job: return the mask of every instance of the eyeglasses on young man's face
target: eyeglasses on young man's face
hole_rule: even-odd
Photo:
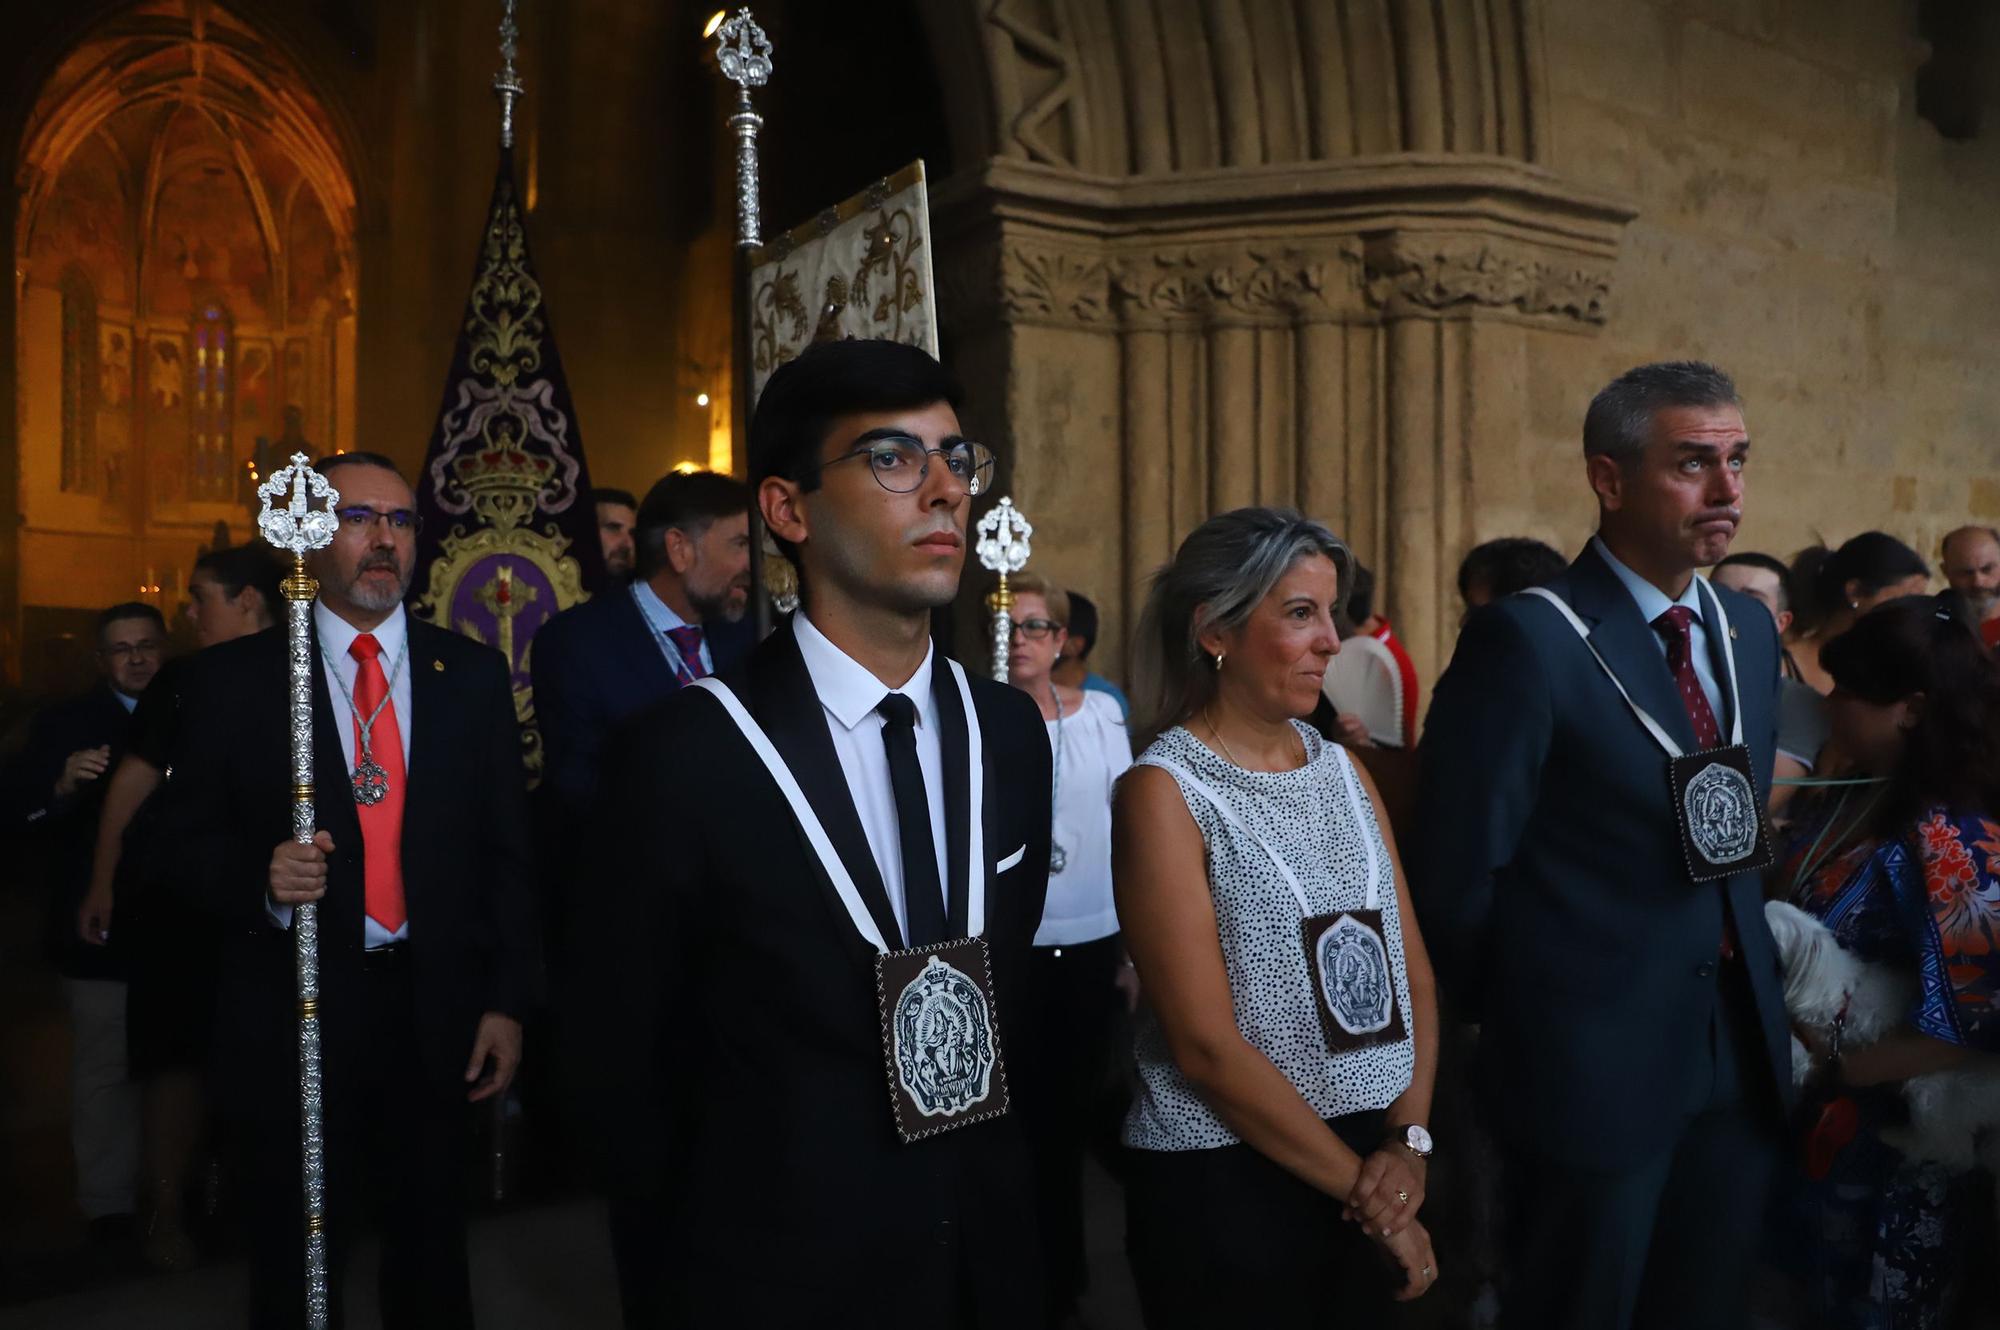
[[[1032,641],[1043,641],[1062,625],[1045,618],[1030,618],[1011,622],[1010,638],[1017,636]]]
[[[409,508],[399,508],[380,510],[363,505],[338,508],[335,513],[343,528],[352,531],[372,530],[378,521],[385,520],[395,532],[415,532],[421,528],[421,516]]]
[[[983,493],[991,482],[995,459],[992,451],[983,445],[960,439],[934,449],[909,434],[886,431],[864,434],[847,454],[820,464],[820,470],[852,460],[863,459],[880,487],[892,493],[914,493],[927,479],[930,457],[941,457],[951,475],[971,497]]]

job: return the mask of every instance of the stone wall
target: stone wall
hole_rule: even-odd
[[[1914,112],[1914,71],[1925,56],[1912,3],[1878,0],[1546,0],[1545,33],[1550,85],[1551,165],[1571,180],[1628,197],[1637,207],[1614,270],[1612,315],[1597,339],[1535,334],[1527,350],[1525,430],[1490,432],[1470,507],[1473,537],[1531,533],[1573,551],[1594,516],[1577,457],[1582,408],[1598,383],[1632,362],[1674,356],[1707,357],[1734,372],[1745,394],[1755,454],[1739,547],[1788,554],[1819,536],[1835,543],[1871,526],[1891,531],[1935,561],[1939,536],[1957,524],[2000,515],[2000,124],[1989,114],[1983,137],[1949,142]]]

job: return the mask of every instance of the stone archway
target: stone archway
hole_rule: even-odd
[[[1539,164],[1548,153],[1538,0],[968,0],[926,10],[939,65],[978,76],[945,80],[959,171],[937,194],[940,306],[975,403],[998,403],[1019,477],[1007,482],[1037,525],[1048,573],[1099,594],[1107,650],[1120,650],[1151,573],[1203,516],[1244,503],[1290,503],[1329,521],[1378,572],[1401,633],[1427,676],[1441,668],[1450,639],[1453,568],[1475,536],[1471,494],[1500,514],[1533,501],[1509,465],[1529,409],[1525,339],[1542,331],[1592,333],[1607,317],[1611,271],[1629,205],[1570,185]]]
[[[353,173],[326,114],[290,59],[249,24],[210,0],[147,0],[101,17],[53,65],[25,121],[17,156],[14,230],[19,511],[14,602],[58,632],[76,612],[115,600],[147,599],[172,613],[194,556],[221,521],[244,540],[257,453],[288,437],[325,449],[352,440],[356,200]]]

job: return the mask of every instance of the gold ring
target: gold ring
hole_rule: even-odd
[[[1410,1200],[1408,1192],[1404,1190],[1398,1190],[1396,1194],[1399,1201],[1402,1205],[1407,1206]]]

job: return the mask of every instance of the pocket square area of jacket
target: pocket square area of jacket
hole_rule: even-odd
[[[996,874],[1006,871],[1019,864],[1024,857],[1026,847],[1025,843],[999,861],[996,868]]]

